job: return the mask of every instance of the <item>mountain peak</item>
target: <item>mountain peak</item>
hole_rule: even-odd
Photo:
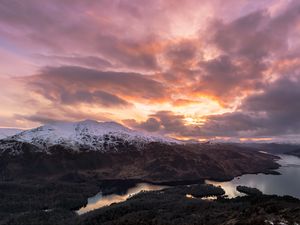
[[[30,143],[42,148],[47,149],[54,145],[62,145],[71,149],[79,150],[84,149],[101,151],[105,151],[109,149],[117,149],[117,145],[124,144],[129,145],[142,146],[146,143],[155,142],[172,143],[176,143],[180,142],[170,138],[149,134],[132,130],[114,121],[100,122],[93,120],[84,120],[77,122],[57,122],[48,124],[29,130],[24,131],[11,137],[9,139]]]
[[[92,125],[96,125],[100,123],[101,122],[99,122],[95,120],[89,119],[85,119],[87,120],[78,121],[80,122],[74,122],[80,124]]]
[[[99,123],[97,122],[99,121],[90,119],[86,119],[78,122],[87,123]]]

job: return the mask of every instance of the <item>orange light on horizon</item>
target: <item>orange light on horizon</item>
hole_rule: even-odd
[[[238,139],[242,142],[253,141],[259,142],[260,141],[271,141],[274,139],[272,138],[240,138]]]

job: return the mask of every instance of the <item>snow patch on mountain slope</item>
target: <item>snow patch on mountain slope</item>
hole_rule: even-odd
[[[0,128],[0,139],[3,139],[16,134],[22,131],[21,129],[11,128]]]
[[[9,138],[17,141],[30,143],[47,150],[47,148],[57,144],[72,148],[74,150],[85,149],[99,151],[107,151],[112,149],[117,151],[120,145],[134,146],[140,149],[147,143],[154,142],[159,142],[169,144],[181,143],[180,141],[162,136],[145,133],[138,131],[132,130],[122,125],[115,122],[99,122],[91,120],[86,120],[79,122],[72,123],[70,122],[62,122],[49,124],[33,129],[24,131]]]

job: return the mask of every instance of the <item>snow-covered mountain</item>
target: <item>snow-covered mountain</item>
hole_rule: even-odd
[[[0,128],[0,139],[3,139],[16,134],[22,131],[21,129],[9,128]]]
[[[167,144],[171,144],[180,143],[177,140],[157,135],[154,135],[133,130],[115,122],[99,122],[91,120],[82,121],[73,123],[71,122],[61,122],[53,123],[29,130],[24,131],[6,139],[29,143],[46,150],[50,147],[57,144],[76,150],[85,149],[99,151],[117,150],[121,146],[134,146],[140,149],[142,149],[145,144],[152,142],[161,142]]]

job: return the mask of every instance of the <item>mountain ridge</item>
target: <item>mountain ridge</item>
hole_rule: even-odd
[[[23,131],[23,129],[13,128],[0,128],[0,140],[11,136]]]
[[[83,120],[85,121],[73,122],[57,122],[48,124],[28,130],[23,131],[10,137],[6,137],[7,140],[11,140],[29,143],[46,150],[55,145],[61,145],[72,149],[76,151],[83,149],[97,151],[106,151],[112,149],[116,151],[119,144],[131,145],[143,150],[143,145],[153,142],[158,142],[168,144],[177,144],[182,142],[177,140],[159,135],[133,130],[113,121],[105,122],[100,122],[93,120]]]
[[[48,124],[40,127],[25,131],[8,138],[0,140],[0,172],[3,180],[18,179],[30,179],[43,178],[56,180],[74,173],[91,180],[120,179],[139,179],[154,182],[171,182],[181,180],[196,180],[200,179],[227,180],[242,174],[263,172],[268,173],[279,166],[275,161],[277,157],[234,145],[224,144],[197,143],[193,144],[135,131],[115,122],[101,122],[87,120],[73,123],[68,122]]]

